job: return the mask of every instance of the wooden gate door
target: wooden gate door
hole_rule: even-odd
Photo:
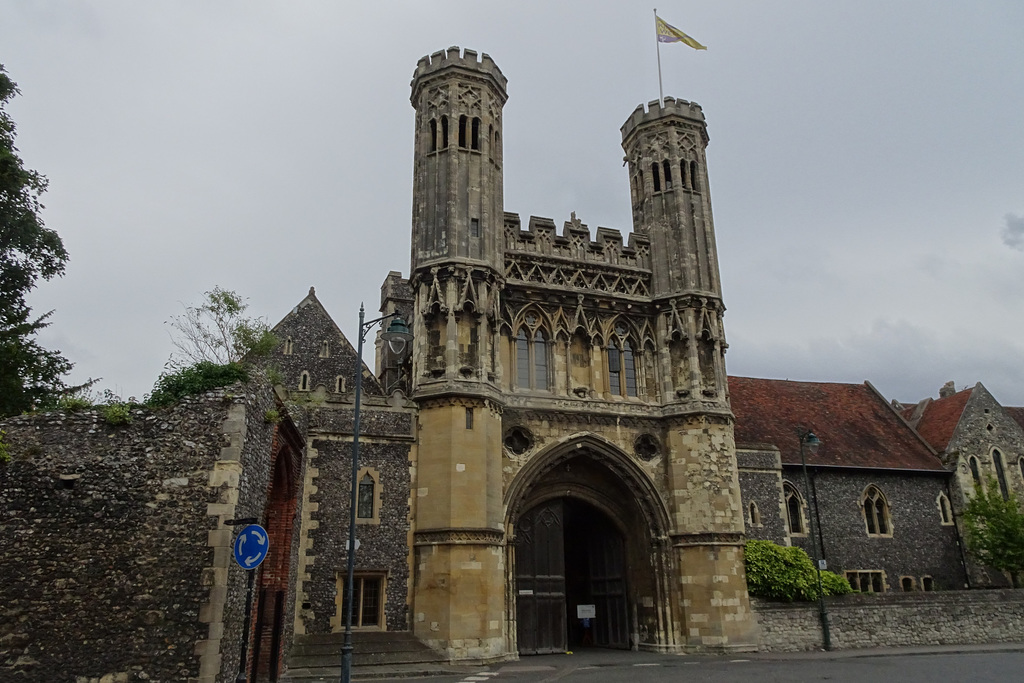
[[[626,597],[624,550],[622,539],[610,529],[606,529],[601,533],[594,533],[589,540],[590,576],[590,593],[595,605],[596,613],[593,636],[595,645],[618,648],[628,648],[628,619]]]
[[[517,630],[519,653],[526,654],[562,653],[567,650],[564,551],[564,517],[562,500],[554,500],[533,508],[521,517],[516,532],[515,548],[516,552]]]

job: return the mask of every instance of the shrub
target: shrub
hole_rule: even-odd
[[[100,412],[108,424],[114,425],[129,424],[132,420],[130,411],[132,407],[129,403],[119,402],[113,402],[99,407]]]
[[[0,464],[5,464],[10,462],[11,458],[8,445],[5,439],[8,433],[0,428]]]
[[[280,414],[278,410],[274,409],[270,409],[265,412],[264,418],[266,423],[273,424],[279,423],[282,419]]]
[[[93,400],[87,395],[79,393],[61,395],[56,404],[58,409],[66,410],[72,412],[89,409],[94,406]]]
[[[156,382],[153,391],[146,399],[146,403],[153,408],[168,405],[188,396],[199,394],[240,381],[248,381],[248,374],[244,367],[237,363],[218,364],[208,361],[201,361],[179,370],[162,373]]]
[[[747,542],[745,549],[745,557],[748,591],[753,596],[772,600],[791,601],[809,601],[818,599],[816,570],[807,553],[798,547],[783,547],[769,541],[752,540]],[[822,590],[827,595],[836,595],[852,592],[849,584],[845,579],[831,572],[821,571]]]

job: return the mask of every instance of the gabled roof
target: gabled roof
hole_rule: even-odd
[[[1024,428],[1024,407],[1004,407],[1004,409],[1008,415]]]
[[[916,426],[918,433],[937,451],[941,452],[945,450],[951,439],[973,391],[973,387],[948,396],[934,400],[928,402]]]
[[[938,457],[870,384],[850,384],[806,382],[738,377],[728,377],[732,409],[736,417],[735,436],[737,445],[770,444],[778,446],[783,464],[801,464],[798,429],[810,429],[823,441],[816,455],[806,454],[808,465],[940,471],[944,469]]]

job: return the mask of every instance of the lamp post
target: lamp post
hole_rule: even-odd
[[[412,336],[403,319],[396,312],[364,323],[365,309],[361,303],[359,314],[358,340],[355,364],[355,387],[351,468],[351,484],[345,603],[345,627],[341,658],[341,683],[351,683],[352,646],[352,623],[355,556],[356,549],[355,536],[357,512],[359,443],[362,383],[362,353],[366,333],[376,324],[393,317],[387,330],[381,335],[383,340],[387,342],[392,352],[399,356],[403,355]]]
[[[830,631],[821,578],[821,570],[820,555],[818,547],[820,522],[816,497],[816,492],[811,488],[805,454],[805,448],[814,456],[821,444],[820,439],[811,431],[798,428],[797,433],[800,444],[800,453],[805,487],[811,500],[811,545],[817,580],[819,612],[821,622],[824,650],[831,650],[831,642]]]

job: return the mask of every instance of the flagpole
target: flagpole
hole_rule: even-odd
[[[658,66],[659,88],[659,102],[661,107],[664,108],[664,100],[662,80],[662,72],[660,58],[660,41],[658,37],[658,29],[656,8],[654,9],[656,36],[657,62]]]

